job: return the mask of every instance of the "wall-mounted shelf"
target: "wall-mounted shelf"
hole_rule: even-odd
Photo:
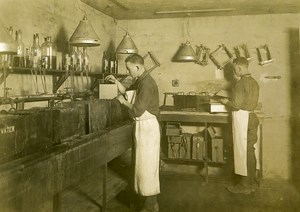
[[[10,69],[6,69],[4,72],[4,67],[0,69],[3,73],[0,77],[0,85],[3,83],[10,74],[14,74],[41,75],[52,75],[53,77],[53,93],[56,93],[57,91],[60,87],[71,75],[78,76],[88,76],[92,78],[93,78],[91,85],[90,90],[94,90],[97,86],[99,84],[98,79],[103,79],[108,75],[113,73],[90,72],[87,73],[83,71],[70,71],[66,72],[65,70],[43,69],[23,68],[17,67],[13,67]],[[123,75],[119,75],[113,74],[115,75],[122,80],[128,76],[128,75],[121,74]]]

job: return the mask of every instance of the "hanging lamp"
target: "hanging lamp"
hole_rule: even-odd
[[[190,14],[188,14],[187,29],[187,39],[186,43],[181,44],[181,45],[175,57],[177,61],[182,62],[196,62],[197,60],[197,56],[188,39],[190,37],[189,32],[189,18]]]
[[[135,44],[131,38],[128,32],[127,31],[119,45],[118,46],[116,50],[117,53],[122,54],[129,54],[138,53],[138,50]]]
[[[182,44],[176,56],[177,61],[186,62],[193,62],[197,61],[197,57],[196,54],[189,41],[187,40],[185,44]]]
[[[98,36],[87,18],[86,15],[85,15],[75,30],[71,37],[69,41],[71,46],[86,47],[100,46],[100,41]]]

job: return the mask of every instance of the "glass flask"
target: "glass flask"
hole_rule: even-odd
[[[41,49],[41,57],[42,67],[46,69],[56,69],[56,63],[57,65],[56,59],[56,55],[57,51],[56,46],[52,41],[52,40],[51,36],[47,36],[45,39],[45,42],[42,44]]]

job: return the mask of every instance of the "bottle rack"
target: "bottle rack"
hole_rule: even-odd
[[[13,67],[9,69],[6,69],[6,73],[4,75],[4,68],[1,68],[2,74],[0,77],[0,85],[3,83],[10,74],[25,74],[29,75],[33,73],[31,72],[34,71],[38,70],[40,74],[47,75],[52,75],[53,77],[53,93],[56,93],[60,87],[71,75],[77,76],[84,75],[82,76],[87,76],[87,75],[93,79],[90,88],[91,92],[92,91],[97,87],[99,83],[98,81],[99,79],[103,79],[108,75],[112,73],[108,73],[92,72],[88,73],[80,71],[70,71],[66,72],[65,70],[43,69],[22,68],[20,67]],[[126,77],[129,75],[115,75],[119,78],[121,78],[121,81]]]

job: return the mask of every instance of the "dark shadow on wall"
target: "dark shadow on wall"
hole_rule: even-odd
[[[289,47],[290,77],[290,85],[291,107],[291,127],[290,131],[291,135],[291,141],[292,165],[291,170],[292,178],[292,182],[296,187],[299,192],[300,190],[300,106],[299,108],[300,102],[300,59],[299,28],[290,28],[289,31]]]

